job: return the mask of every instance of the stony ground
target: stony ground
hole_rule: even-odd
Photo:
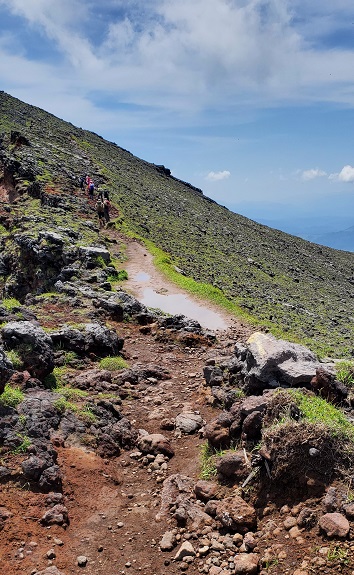
[[[65,529],[57,525],[45,527],[38,523],[47,508],[47,494],[32,492],[29,486],[14,482],[1,484],[0,514],[4,508],[11,512],[0,532],[0,573],[11,575],[23,574],[30,575],[54,565],[64,574],[117,575],[140,573],[146,575],[187,572],[191,575],[202,573],[229,575],[236,572],[233,568],[233,557],[242,543],[242,536],[220,531],[212,520],[200,530],[192,527],[178,528],[171,515],[160,510],[163,481],[174,474],[189,476],[195,484],[200,476],[200,451],[205,441],[200,434],[178,435],[173,428],[173,419],[183,411],[193,411],[200,414],[207,423],[221,412],[210,405],[202,374],[203,367],[208,359],[229,353],[236,341],[245,340],[251,331],[243,325],[235,325],[227,331],[218,334],[217,343],[209,347],[187,348],[173,341],[158,342],[151,332],[131,323],[115,324],[118,334],[125,338],[124,355],[130,365],[150,363],[168,369],[170,378],[161,382],[151,379],[130,388],[122,404],[122,411],[137,429],[143,429],[150,433],[163,433],[171,442],[175,455],[155,469],[145,461],[137,459],[136,450],[124,452],[117,458],[103,459],[82,445],[68,444],[58,448],[59,464],[62,470],[64,502],[69,511],[70,525]],[[297,528],[296,519],[305,502],[291,498],[286,489],[281,492],[268,489],[261,497],[258,531],[251,535],[253,551],[261,560],[260,573],[300,575],[341,573],[349,575],[354,573],[354,533],[345,541],[325,539],[316,528],[305,530]],[[197,555],[180,562],[174,559],[181,543],[189,540]],[[174,531],[178,544],[170,551],[162,551],[159,543],[167,531]],[[238,492],[236,486],[219,486],[219,496],[223,497]],[[314,495],[306,506],[321,508],[322,496]],[[17,455],[11,461],[13,469],[17,469],[24,456]],[[255,497],[255,488],[251,483],[247,490],[248,499]],[[84,557],[83,566],[78,566],[78,557]],[[252,571],[236,571],[245,574]]]

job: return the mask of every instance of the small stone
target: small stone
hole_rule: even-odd
[[[182,561],[184,557],[191,556],[195,556],[195,551],[192,545],[189,541],[185,541],[181,546],[180,548],[174,557],[175,561]]]
[[[78,566],[83,567],[85,567],[88,561],[88,558],[85,556],[78,556],[77,558],[77,562]]]
[[[55,559],[56,558],[56,554],[54,550],[55,549],[51,549],[47,551],[46,556],[47,558],[51,560],[51,559]]]

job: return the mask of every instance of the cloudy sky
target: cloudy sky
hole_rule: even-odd
[[[204,193],[237,212],[259,220],[289,215],[338,216],[354,217],[354,0],[109,0],[0,0],[0,89],[82,127],[96,132],[146,160],[169,167],[174,175],[203,189]]]

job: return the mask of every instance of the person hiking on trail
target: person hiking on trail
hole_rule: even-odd
[[[104,210],[104,206],[103,202],[99,197],[97,201],[95,207],[96,209],[99,221],[99,226],[100,228],[104,226],[105,222]]]
[[[94,196],[94,191],[95,187],[94,183],[91,179],[89,186],[89,195],[92,200]]]
[[[109,194],[108,190],[104,190],[103,193],[103,199],[107,199],[109,202]]]
[[[106,224],[110,221],[110,217],[109,212],[111,206],[110,202],[106,197],[103,202],[104,210],[104,219],[106,223]]]
[[[86,181],[86,175],[82,175],[80,179],[80,189],[82,189],[83,191]]]

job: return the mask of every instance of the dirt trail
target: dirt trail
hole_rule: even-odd
[[[128,280],[124,282],[124,289],[132,294],[143,303],[147,292],[152,300],[157,302],[156,307],[165,305],[164,311],[168,311],[173,314],[182,314],[196,319],[205,327],[218,331],[234,327],[240,323],[236,319],[221,308],[209,302],[197,298],[170,281],[154,267],[153,257],[139,241],[123,238],[126,248],[127,261],[124,266],[128,274]]]

